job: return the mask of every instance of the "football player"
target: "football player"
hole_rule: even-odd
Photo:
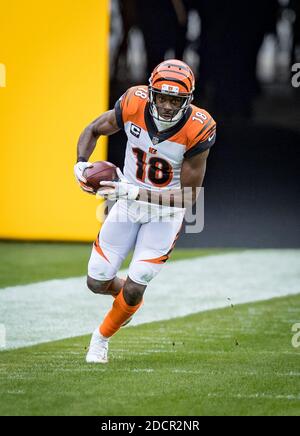
[[[100,326],[94,331],[86,359],[87,363],[108,363],[108,341],[122,326],[127,323],[142,304],[144,293],[148,284],[159,272],[170,256],[180,232],[187,206],[183,201],[184,188],[192,188],[191,204],[197,200],[197,188],[201,188],[204,177],[209,150],[216,141],[216,123],[208,112],[192,105],[195,83],[194,74],[188,65],[178,60],[169,60],[163,62],[155,68],[149,81],[149,86],[136,86],[128,90],[117,102],[114,109],[103,114],[86,128],[80,137],[77,152],[78,161],[75,167],[75,174],[83,190],[92,193],[83,174],[84,170],[92,165],[88,161],[101,135],[111,135],[124,128],[128,139],[123,174],[118,168],[119,182],[102,182],[98,193],[104,198],[117,201],[108,215],[94,244],[88,268],[87,287],[96,294],[111,294],[114,298],[113,305]],[[126,281],[116,277],[121,265],[131,249],[135,249]]]

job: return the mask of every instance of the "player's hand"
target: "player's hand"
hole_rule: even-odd
[[[89,194],[95,195],[94,189],[86,185],[87,181],[85,177],[84,178],[83,173],[86,168],[90,168],[93,167],[92,163],[88,162],[78,162],[74,167],[74,171],[76,179],[80,186],[83,191]]]
[[[92,188],[88,186],[82,182],[79,182],[80,187],[84,192],[92,195],[96,195],[96,193],[93,188]]]
[[[118,176],[121,181],[119,182],[112,182],[106,181],[100,182],[100,186],[105,188],[100,188],[97,193],[100,197],[113,201],[120,199],[136,200],[139,194],[139,187],[129,183],[122,173],[118,167],[117,172]]]
[[[129,183],[129,182],[125,177],[120,169],[121,168],[117,168],[116,170],[119,180],[120,181],[125,183]]]
[[[83,173],[86,168],[90,168],[93,167],[93,164],[89,162],[79,162],[74,166],[74,170],[75,176],[76,178],[79,183],[81,182],[85,184],[87,183],[87,181],[85,177],[84,178]]]

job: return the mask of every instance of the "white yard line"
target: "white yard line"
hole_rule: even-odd
[[[202,311],[225,307],[229,305],[263,300],[300,293],[300,250],[248,250],[240,253],[232,253],[167,263],[158,277],[152,282],[147,291],[143,308],[137,313],[131,325],[136,325],[153,321],[170,319]],[[111,305],[112,298],[93,295],[86,287],[84,278],[70,278],[8,288],[0,290],[0,324],[4,325],[6,330],[6,349],[16,348],[90,333],[101,320]]]

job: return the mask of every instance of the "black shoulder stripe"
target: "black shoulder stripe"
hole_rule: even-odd
[[[214,121],[212,117],[209,122],[204,126],[196,136],[195,139],[199,137],[202,134],[204,134]]]
[[[213,125],[205,134],[203,138],[202,137],[201,142],[205,142],[210,136],[212,136],[213,133],[216,132],[216,125]]]

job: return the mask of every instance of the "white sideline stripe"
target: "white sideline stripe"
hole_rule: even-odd
[[[228,396],[227,394],[225,398],[225,396],[220,394],[208,394],[209,399],[210,398],[219,398],[228,400],[229,399],[237,399],[246,400],[261,399],[274,400],[295,401],[300,401],[300,395],[286,394],[288,395],[275,395],[263,393],[255,393],[257,394],[247,395],[240,394],[232,395]]]
[[[300,250],[247,250],[240,253],[233,253],[179,261],[168,263],[146,291],[145,303],[130,325],[134,325],[184,316],[189,314],[238,304],[263,300],[300,293]],[[111,306],[112,298],[94,295],[86,288],[85,277],[60,280],[54,280],[22,286],[11,287],[0,290],[0,323],[6,326],[6,349],[16,348],[72,337],[88,334],[97,326]]]

